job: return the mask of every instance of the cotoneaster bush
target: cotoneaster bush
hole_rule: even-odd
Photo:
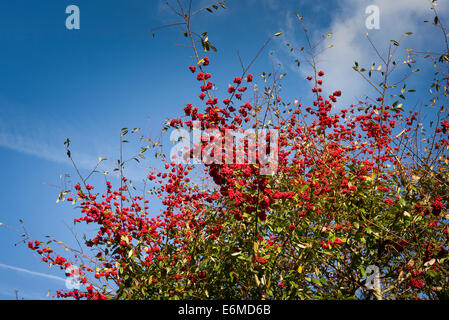
[[[214,86],[214,75],[207,71],[214,60],[203,53],[212,45],[201,35],[203,51],[197,50],[190,26],[190,16],[185,14],[185,33],[192,42],[196,59],[186,70],[198,84],[199,103],[187,102],[179,117],[169,121],[171,128],[192,129],[196,121],[203,130],[213,129],[220,133],[218,141],[223,141],[225,130],[270,129],[278,133],[278,142],[273,145],[268,135],[265,143],[247,142],[245,151],[255,147],[259,159],[272,148],[278,148],[277,171],[272,175],[261,174],[261,163],[226,164],[218,163],[195,165],[204,171],[194,174],[194,165],[178,163],[178,159],[162,159],[165,170],[149,172],[146,179],[164,208],[160,213],[154,212],[148,198],[134,194],[121,166],[121,180],[91,187],[83,178],[70,192],[61,195],[61,199],[76,203],[81,215],[74,222],[93,225],[98,229],[96,235],[85,240],[85,245],[96,253],[80,263],[80,252],[66,256],[49,247],[53,242],[30,241],[28,245],[45,262],[66,269],[75,264],[80,268],[81,289],[57,291],[57,296],[93,299],[411,299],[419,298],[443,299],[448,297],[448,141],[449,125],[446,107],[437,110],[437,118],[425,147],[417,148],[416,138],[420,132],[420,114],[414,111],[408,114],[394,99],[405,93],[388,82],[389,70],[381,74],[383,81],[378,96],[369,102],[337,109],[333,106],[345,92],[345,88],[334,92],[323,92],[327,75],[314,64],[309,79],[314,98],[310,103],[284,103],[280,95],[280,77],[273,73],[271,86],[266,87],[258,103],[246,97],[247,91],[255,92],[254,77],[246,71],[231,80],[220,100]],[[380,287],[370,287],[367,270],[377,266],[381,276]],[[437,63],[445,71],[448,66],[448,49]],[[200,149],[209,155],[211,141],[202,141]],[[447,103],[445,86],[435,105]],[[185,160],[194,155],[194,149],[184,152]],[[386,68],[394,66],[394,60],[388,56]],[[444,72],[435,81],[448,81]],[[193,181],[210,181],[201,185]],[[400,44],[390,43],[390,49]],[[363,72],[357,64],[356,71]]]

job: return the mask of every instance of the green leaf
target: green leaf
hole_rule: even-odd
[[[428,271],[427,269],[427,273],[426,271],[427,275],[428,275],[433,278],[434,278],[438,276],[438,273],[434,270],[429,269]]]
[[[361,265],[357,268],[359,269],[361,273],[363,278],[366,278],[367,274],[366,276],[366,272],[363,266]]]
[[[312,282],[319,286],[320,287],[322,287],[322,283],[321,283],[320,279],[318,279],[314,278],[313,280],[312,278]]]
[[[399,43],[398,42],[394,40],[390,40],[395,46],[399,46]]]

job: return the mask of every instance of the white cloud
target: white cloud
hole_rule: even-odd
[[[71,163],[66,154],[63,143],[68,136],[72,134],[76,135],[78,140],[85,141],[86,137],[80,134],[82,131],[76,123],[71,123],[57,115],[52,114],[48,114],[44,116],[38,114],[39,111],[31,108],[27,109],[0,96],[0,146],[8,149],[38,157],[49,161],[71,165]],[[97,162],[97,157],[90,155],[87,151],[78,151],[73,155],[79,168],[91,170]]]
[[[372,0],[368,1],[352,0],[344,0],[339,2],[339,6],[331,12],[331,22],[329,28],[309,29],[312,39],[316,42],[321,35],[331,32],[333,36],[325,43],[334,45],[322,53],[319,58],[319,68],[325,71],[324,87],[328,93],[337,90],[343,90],[343,95],[340,101],[346,104],[355,103],[366,94],[373,94],[368,84],[352,68],[355,61],[364,66],[370,66],[374,61],[378,66],[381,62],[365,36],[367,31],[382,56],[386,54],[390,40],[398,40],[406,31],[415,33],[403,42],[397,53],[401,54],[405,53],[405,48],[413,42],[413,46],[421,45],[426,48],[437,43],[441,38],[440,31],[425,24],[423,20],[431,20],[433,16],[430,3],[424,0]],[[290,12],[284,22],[285,39],[300,48],[297,39],[302,38],[300,25],[295,21],[296,17]],[[377,5],[380,10],[380,30],[368,30],[365,25],[365,21],[368,16],[365,12],[367,5]],[[440,2],[437,8],[440,13],[447,13],[449,8],[449,2]],[[310,74],[310,69],[302,65],[300,73],[303,77]],[[316,24],[313,18],[304,16],[305,25]],[[298,70],[294,65],[290,63],[292,56],[289,52],[288,62],[284,59],[290,66],[292,70]],[[432,39],[432,31],[437,38]]]
[[[115,159],[118,151],[118,147],[114,140],[106,136],[98,136],[89,133],[83,126],[92,128],[95,123],[85,123],[81,124],[67,120],[55,114],[38,115],[38,111],[31,108],[27,109],[22,106],[0,97],[0,147],[5,148],[52,162],[64,164],[73,169],[73,165],[67,156],[63,143],[68,136],[72,142],[71,148],[72,157],[76,165],[83,174],[94,169],[100,156],[105,159],[97,169],[101,171],[109,171],[111,178],[120,178],[112,170],[116,166]],[[133,162],[129,162],[125,171],[127,178],[137,182],[146,176],[147,170],[144,166]],[[136,154],[138,149],[138,145],[132,144],[127,146],[125,157]]]
[[[0,146],[19,152],[35,156],[47,160],[56,162],[69,164],[69,159],[65,156],[65,152],[62,148],[50,145],[43,139],[36,136],[19,134],[12,134],[3,129],[0,132]],[[77,164],[80,168],[91,169],[96,165],[95,158],[94,158],[84,154],[77,153],[76,156],[77,160]]]
[[[65,282],[67,280],[64,278],[46,274],[44,273],[37,272],[30,270],[5,264],[0,263],[0,268],[2,268],[7,269],[34,276],[42,277],[54,280],[56,280]]]

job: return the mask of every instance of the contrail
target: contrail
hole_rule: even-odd
[[[0,263],[0,267],[3,268],[21,272],[29,274],[47,278],[55,280],[63,281],[65,282],[66,280],[67,279],[56,276],[46,274],[29,270],[17,267],[4,264]]]

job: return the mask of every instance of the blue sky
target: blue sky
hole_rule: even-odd
[[[149,29],[177,21],[160,0],[97,1],[73,0],[22,1],[0,1],[0,66],[0,155],[2,208],[0,222],[20,228],[19,218],[23,219],[27,231],[39,240],[50,234],[70,244],[75,242],[67,226],[78,213],[68,205],[56,204],[58,189],[50,185],[60,185],[60,175],[71,173],[73,183],[77,182],[73,168],[66,158],[63,143],[67,137],[72,140],[72,154],[84,174],[94,166],[99,156],[116,159],[118,155],[119,130],[123,127],[141,127],[145,133],[157,133],[163,125],[164,119],[181,115],[184,105],[189,102],[198,103],[199,88],[186,67],[193,63],[191,50],[176,44],[185,44],[182,34],[177,28],[159,30],[153,39]],[[210,69],[220,90],[241,72],[237,51],[247,65],[264,42],[274,33],[282,31],[283,35],[274,39],[249,71],[258,77],[262,71],[271,72],[270,58],[286,72],[285,97],[306,100],[309,96],[309,85],[304,79],[308,70],[295,68],[294,59],[285,46],[286,41],[302,47],[304,39],[300,26],[295,20],[295,12],[301,13],[313,39],[319,39],[321,34],[334,33],[329,42],[335,46],[323,54],[320,62],[327,75],[327,87],[331,90],[341,89],[343,93],[342,105],[356,102],[358,97],[371,91],[351,69],[354,61],[370,63],[376,58],[364,36],[366,32],[364,8],[374,3],[380,7],[381,29],[368,31],[383,51],[391,39],[397,39],[405,32],[415,32],[401,50],[410,47],[439,49],[439,35],[422,21],[433,17],[427,0],[319,1],[227,0],[228,8],[212,15],[206,12],[194,18],[192,28],[198,32],[208,31],[210,40],[219,51],[208,55],[212,61]],[[64,287],[62,271],[50,269],[21,244],[14,246],[21,238],[7,228],[0,228],[0,299],[15,299],[14,290],[18,290],[19,297],[27,299],[49,299],[55,290]],[[65,26],[65,8],[72,3],[80,7],[80,30],[67,30]],[[426,92],[426,86],[417,77],[409,81],[420,92]],[[441,3],[439,10],[443,17],[448,15],[448,3]],[[195,9],[213,2],[203,0],[193,0]],[[143,168],[133,168],[129,174],[134,177],[145,172]],[[421,64],[422,73],[428,74],[427,64]],[[131,147],[124,151],[130,155],[137,150]],[[415,102],[426,102],[422,94]],[[102,181],[100,177],[94,177],[93,182]]]

